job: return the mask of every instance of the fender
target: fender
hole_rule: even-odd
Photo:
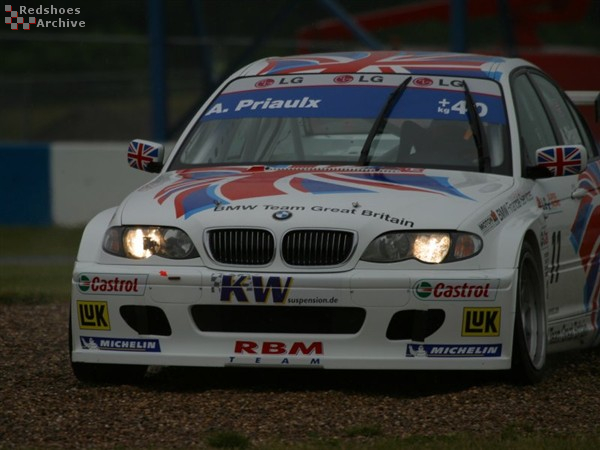
[[[542,211],[532,204],[531,206],[519,211],[498,229],[496,239],[494,239],[494,248],[490,250],[496,255],[497,259],[494,265],[500,267],[517,269],[522,249],[525,239],[528,239],[537,250],[544,280],[544,291],[542,294],[545,302],[547,302],[548,291],[547,274],[548,272],[544,266],[543,247],[540,238],[545,228],[545,219]],[[517,279],[515,275],[513,290],[514,294],[510,312],[516,313],[516,305]],[[513,331],[514,320],[511,320],[511,336]]]
[[[540,241],[540,237],[545,229],[545,220],[543,211],[533,205],[521,211],[520,211],[498,230],[498,234],[495,244],[502,244],[496,250],[497,258],[497,267],[506,267],[515,268],[518,266],[520,254],[524,239],[527,233],[532,233],[535,237],[535,243],[541,256],[543,248]]]
[[[484,268],[498,268],[515,269],[518,265],[523,240],[528,231],[535,235],[537,248],[541,251],[540,237],[545,229],[546,221],[543,210],[539,208],[534,200],[536,191],[536,184],[530,180],[521,180],[513,185],[505,194],[504,199],[482,204],[480,209],[459,225],[458,229],[471,231],[481,236],[484,241],[484,252],[482,262]],[[491,212],[494,216],[495,224],[485,231],[481,226],[485,218],[490,216]],[[515,200],[506,202],[506,197]]]
[[[99,260],[102,252],[101,248],[105,231],[106,231],[114,217],[118,207],[113,207],[97,214],[86,226],[83,233],[77,257],[77,262],[94,262]]]

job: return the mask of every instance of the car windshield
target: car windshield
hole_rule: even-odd
[[[234,80],[214,99],[188,134],[169,169],[184,169],[209,165],[358,164],[368,136],[392,92],[406,80],[409,75],[341,75],[308,74],[300,76],[249,77]],[[494,173],[510,174],[511,168],[504,103],[498,83],[488,79],[412,76],[405,89],[388,110],[367,150],[368,156],[362,164],[481,171],[483,157],[489,158],[489,170]],[[484,143],[478,147],[473,136],[464,82],[468,87],[481,121]]]

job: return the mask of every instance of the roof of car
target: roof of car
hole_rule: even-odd
[[[314,73],[401,73],[464,76],[483,78],[489,78],[497,80],[505,73],[520,65],[529,64],[519,59],[495,56],[461,53],[437,52],[381,51],[357,51],[350,52],[324,53],[265,58],[250,65],[243,71],[245,75],[280,75]]]

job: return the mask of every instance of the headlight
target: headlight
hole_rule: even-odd
[[[104,237],[103,245],[103,249],[107,252],[114,255],[135,259],[143,259],[155,255],[171,259],[185,259],[197,257],[199,256],[192,241],[186,233],[176,228],[140,226],[136,227],[113,227],[107,230]]]
[[[379,236],[372,241],[363,253],[361,259],[365,261],[383,263],[395,262],[410,259],[415,259],[427,263],[442,263],[456,261],[474,256],[480,252],[482,247],[482,240],[474,234],[457,232],[391,232]]]

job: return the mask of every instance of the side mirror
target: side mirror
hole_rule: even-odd
[[[563,146],[555,146],[539,148],[536,152],[536,165],[533,172],[545,173],[550,177],[555,177],[579,174],[584,171],[587,166],[587,152],[584,146],[580,145],[565,145]]]
[[[130,167],[140,170],[153,173],[159,173],[163,166],[164,149],[164,145],[140,139],[136,139],[130,142],[127,153],[127,160]]]

